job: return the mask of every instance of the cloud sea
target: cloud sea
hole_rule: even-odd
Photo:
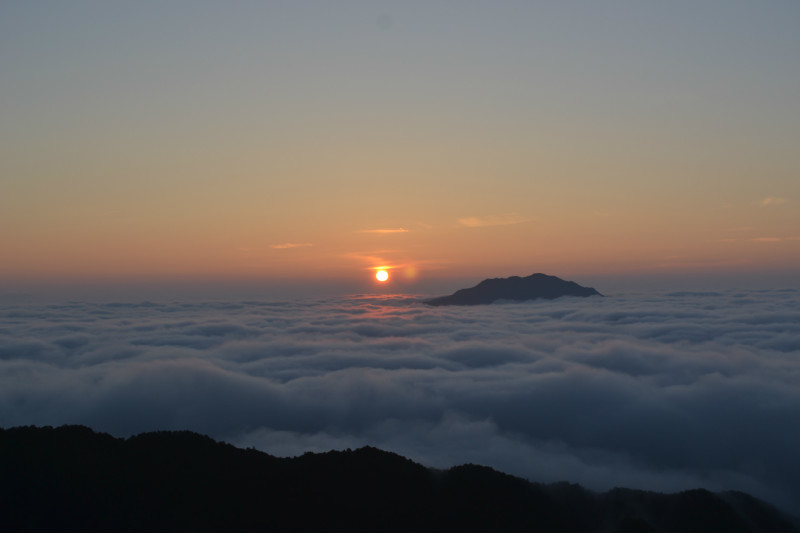
[[[0,305],[0,426],[82,424],[120,437],[147,431],[188,429],[280,456],[372,445],[401,454],[429,466],[445,467],[468,462],[483,464],[538,482],[572,481],[600,491],[619,486],[664,491],[703,487],[713,490],[740,489],[790,510],[800,507],[800,290],[726,290],[715,292],[646,292],[469,307],[428,307],[418,297],[365,295],[332,298],[276,301],[7,304]]]

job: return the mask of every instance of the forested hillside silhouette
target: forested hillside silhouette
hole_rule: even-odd
[[[22,427],[0,430],[0,531],[201,531],[333,530],[386,530],[453,529],[463,530],[658,531],[699,530],[736,531],[799,531],[795,521],[764,502],[739,492],[713,493],[700,489],[670,495],[622,488],[599,494],[570,483],[537,484],[484,467],[468,464],[444,471],[427,468],[401,456],[369,447],[281,459],[253,449],[241,449],[192,432],[152,432],[122,440],[81,426]]]

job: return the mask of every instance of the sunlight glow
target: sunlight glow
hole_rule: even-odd
[[[378,270],[376,273],[376,279],[379,281],[383,282],[388,280],[389,276],[386,270]]]

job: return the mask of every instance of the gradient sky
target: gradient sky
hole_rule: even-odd
[[[0,283],[77,280],[191,279],[292,281],[368,279],[374,266],[394,267],[393,280],[418,281],[545,272],[566,277],[646,275],[777,275],[800,284],[800,184],[800,2],[724,1],[648,2],[366,2],[40,2],[6,1],[0,12]]]

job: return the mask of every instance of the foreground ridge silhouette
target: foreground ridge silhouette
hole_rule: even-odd
[[[498,300],[522,301],[540,299],[553,299],[565,296],[572,296],[585,297],[602,295],[593,288],[585,287],[571,281],[566,281],[560,278],[540,273],[536,273],[526,277],[513,276],[508,278],[499,278],[485,279],[474,287],[459,290],[451,295],[430,299],[424,302],[432,306],[454,305],[474,305],[489,304]]]
[[[623,489],[598,494],[570,483],[537,484],[481,466],[467,464],[444,471],[429,469],[401,456],[373,448],[305,454],[295,458],[280,458],[252,449],[241,449],[189,431],[144,433],[124,440],[80,426],[40,427],[0,428],[0,531],[201,531],[353,530],[374,531],[436,529],[469,530],[586,531],[800,531],[795,521],[766,503],[741,492],[714,493],[701,489],[669,494]]]

